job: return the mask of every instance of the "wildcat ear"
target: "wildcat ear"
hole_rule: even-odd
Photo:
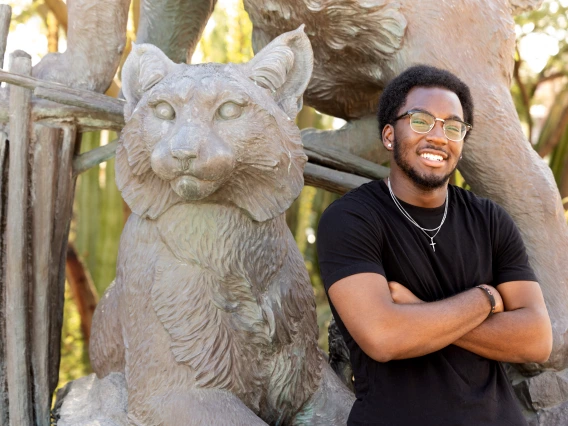
[[[146,91],[161,81],[173,68],[176,64],[169,59],[160,49],[155,46],[148,44],[143,44],[137,45],[133,43],[132,50],[125,62],[122,71],[122,91],[126,100],[126,104],[124,113],[126,121],[129,119],[132,112],[145,91]]]
[[[296,30],[283,34],[276,38],[260,51],[252,60],[245,64],[245,74],[259,86],[271,91],[273,97],[280,108],[293,120],[302,107],[302,97],[311,77],[313,66],[313,54],[310,42],[304,31],[304,24]]]

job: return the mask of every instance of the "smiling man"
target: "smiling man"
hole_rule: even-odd
[[[373,181],[352,191],[331,205],[322,216],[318,231],[318,251],[321,271],[334,316],[349,348],[355,377],[356,399],[348,421],[348,425],[423,426],[513,426],[526,425],[501,362],[544,362],[550,354],[552,342],[550,321],[537,279],[530,266],[520,234],[510,216],[495,203],[449,184],[449,178],[457,166],[473,122],[473,104],[469,88],[452,73],[427,66],[409,68],[385,88],[380,101],[378,116],[383,143],[391,153],[391,174],[385,181]]]

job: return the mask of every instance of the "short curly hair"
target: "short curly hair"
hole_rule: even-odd
[[[449,71],[425,65],[418,65],[409,68],[392,80],[385,88],[380,98],[379,103],[377,116],[379,125],[379,131],[381,135],[386,124],[393,124],[398,114],[399,110],[404,104],[411,89],[415,87],[436,87],[446,89],[455,93],[459,98],[464,114],[464,120],[473,126],[473,111],[474,109],[473,100],[468,86],[456,76]],[[468,131],[466,138],[470,135]]]

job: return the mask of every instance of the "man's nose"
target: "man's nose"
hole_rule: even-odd
[[[443,128],[444,123],[440,120],[436,120],[434,126],[427,135],[427,139],[440,143],[446,144],[448,143],[448,139]]]

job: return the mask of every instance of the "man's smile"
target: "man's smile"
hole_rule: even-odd
[[[443,157],[439,155],[436,155],[428,153],[424,153],[420,156],[429,160],[438,161],[440,162],[443,161]]]
[[[420,150],[419,155],[423,160],[423,161],[427,166],[434,167],[439,167],[443,165],[445,161],[449,157],[444,153],[439,151],[429,150]]]

